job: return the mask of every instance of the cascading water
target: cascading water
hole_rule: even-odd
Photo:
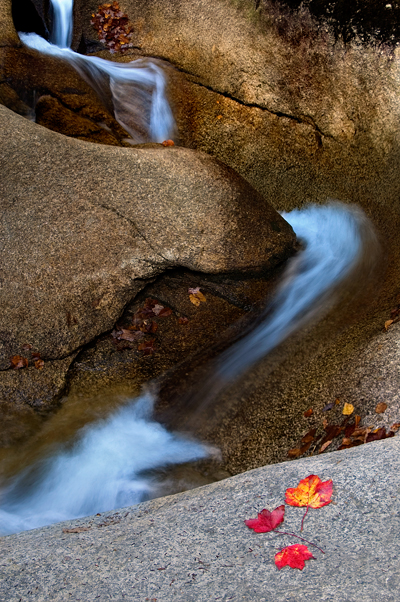
[[[94,89],[103,98],[107,89],[111,91],[115,117],[120,124],[131,136],[131,143],[160,142],[173,137],[175,122],[165,93],[166,83],[163,71],[155,62],[148,59],[140,59],[127,63],[119,63],[105,60],[100,58],[81,55],[68,48],[71,42],[73,1],[69,0],[52,0],[54,16],[54,45],[34,33],[19,33],[21,41],[31,48],[52,56],[58,57],[69,62]]]
[[[85,428],[71,450],[58,452],[54,457],[26,471],[3,487],[0,517],[0,532],[7,533],[36,527],[69,518],[77,517],[136,503],[150,493],[151,486],[140,474],[142,470],[204,457],[210,452],[206,447],[170,434],[158,424],[151,421],[151,398],[145,396],[98,424]],[[330,305],[330,299],[335,289],[356,267],[362,257],[367,234],[370,242],[374,240],[372,227],[361,211],[338,203],[322,207],[313,206],[283,215],[304,242],[305,249],[289,261],[271,311],[257,328],[220,357],[216,373],[202,386],[197,398],[206,398],[215,397],[222,387],[236,378],[317,312]],[[369,246],[368,251],[374,257],[374,247]]]
[[[52,34],[51,36],[53,44],[61,48],[69,48],[72,40],[72,30],[73,22],[72,17],[74,0],[51,0],[51,5],[53,13],[53,21]]]
[[[151,495],[152,483],[142,475],[143,471],[167,465],[206,457],[212,451],[205,446],[172,434],[151,419],[153,402],[149,395],[143,395],[105,419],[82,429],[74,443],[32,466],[1,486],[0,534],[10,533],[140,502],[144,496]],[[372,227],[361,211],[338,203],[332,203],[325,207],[313,206],[283,214],[304,244],[304,249],[289,261],[275,299],[257,328],[220,356],[213,373],[195,398],[213,399],[225,385],[235,379],[318,312],[329,306],[336,288],[361,263],[367,241],[369,254],[374,257],[374,236]],[[116,64],[93,57],[83,57],[66,48],[70,34],[65,24],[65,13],[59,11],[60,26],[55,35],[56,47],[34,34],[21,35],[21,39],[31,47],[68,60],[101,92],[105,76],[109,78],[116,114],[125,128],[136,136],[137,126],[129,130],[127,116],[135,99],[128,97],[140,85],[140,99],[151,101],[147,130],[152,138],[158,140],[167,138],[173,126],[173,118],[164,94],[165,80],[159,67],[150,63]],[[133,108],[134,119],[138,119],[137,109]],[[118,104],[122,96],[125,103]]]

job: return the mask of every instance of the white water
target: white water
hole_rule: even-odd
[[[169,433],[160,425],[151,420],[152,404],[150,396],[143,396],[140,400],[125,407],[105,420],[84,429],[71,449],[58,452],[53,457],[21,474],[3,488],[0,515],[0,533],[9,533],[137,503],[145,496],[151,495],[151,483],[139,474],[145,470],[204,457],[210,452],[206,447]],[[322,207],[312,206],[283,215],[304,242],[306,248],[289,261],[271,311],[257,328],[220,357],[217,373],[201,387],[200,396],[214,397],[225,384],[232,381],[318,312],[331,304],[334,290],[355,268],[363,257],[366,240],[374,242],[372,227],[361,211],[338,203]],[[374,245],[367,249],[374,258]],[[208,391],[211,382],[214,390]]]
[[[53,12],[52,42],[61,48],[69,48],[72,40],[72,29],[73,21],[72,17],[74,0],[51,0],[51,4]]]
[[[206,447],[170,433],[151,419],[153,400],[144,395],[104,420],[84,428],[70,445],[24,471],[10,482],[4,483],[1,490],[0,533],[6,534],[137,503],[152,495],[152,482],[141,474],[145,471],[176,463],[185,462],[207,456],[211,452]],[[372,259],[375,243],[371,226],[361,211],[338,203],[333,203],[325,207],[313,206],[283,214],[306,248],[289,261],[274,302],[260,325],[220,357],[214,374],[203,385],[200,395],[213,399],[226,384],[231,382],[306,322],[330,305],[338,287],[362,261],[368,238]],[[55,20],[55,47],[35,34],[20,34],[22,41],[29,46],[45,53],[63,58],[72,64],[101,95],[107,84],[112,92],[116,118],[136,141],[142,141],[144,131],[150,140],[161,141],[170,137],[174,126],[173,118],[165,97],[165,80],[160,68],[150,62],[138,61],[128,64],[113,63],[94,57],[83,57],[69,49],[72,6],[65,4]]]
[[[153,401],[149,395],[145,395],[117,411],[107,419],[82,429],[74,445],[57,453],[20,474],[10,483],[4,486],[1,493],[0,534],[7,534],[96,513],[135,504],[152,495],[153,488],[150,480],[140,475],[144,471],[172,464],[192,461],[207,456],[211,449],[168,432],[159,424],[151,420]]]
[[[119,63],[76,53],[69,48],[72,24],[72,5],[70,0],[52,0],[55,19],[54,45],[34,33],[19,33],[20,40],[29,47],[43,53],[63,59],[70,63],[96,92],[100,98],[105,98],[109,90],[111,94],[115,118],[130,135],[132,144],[148,142],[160,142],[174,137],[175,123],[166,95],[166,81],[162,68],[150,59],[140,59],[127,63]]]

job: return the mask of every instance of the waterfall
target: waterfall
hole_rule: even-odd
[[[206,447],[169,433],[159,424],[151,420],[152,399],[146,394],[101,422],[84,428],[72,446],[37,464],[3,485],[1,492],[0,533],[8,533],[137,503],[151,494],[151,482],[142,475],[143,471],[173,463],[183,462],[207,456],[210,452]],[[214,398],[221,388],[236,378],[318,312],[331,305],[335,290],[360,263],[366,250],[373,262],[375,240],[371,225],[360,210],[336,202],[325,206],[313,206],[283,214],[302,240],[305,248],[294,258],[288,262],[281,284],[270,309],[259,326],[220,357],[215,372],[210,379],[202,384],[197,397]]]
[[[72,40],[72,32],[73,20],[72,16],[73,10],[73,0],[51,0],[51,5],[53,13],[53,24],[51,37],[53,44],[61,48],[69,48]]]
[[[175,122],[166,95],[166,80],[162,69],[156,62],[149,59],[140,59],[127,63],[119,63],[76,53],[69,48],[72,32],[72,0],[52,0],[54,16],[54,30],[52,34],[53,45],[35,33],[19,33],[20,40],[29,47],[43,53],[60,58],[70,63],[96,92],[100,98],[106,97],[108,89],[111,93],[115,118],[131,137],[131,142],[137,144],[147,142],[161,142],[174,136]]]
[[[146,471],[170,464],[184,462],[206,457],[212,451],[205,446],[169,432],[152,419],[153,399],[146,394],[130,402],[107,418],[83,428],[73,441],[1,485],[0,533],[6,534],[137,503],[153,493],[152,481],[143,475]],[[330,306],[339,286],[364,261],[367,243],[372,262],[376,243],[371,225],[360,210],[337,203],[331,203],[324,207],[313,206],[283,214],[303,243],[304,249],[289,261],[274,300],[257,328],[220,356],[209,379],[202,384],[196,399],[203,397],[212,401],[225,386],[247,370],[298,328]],[[165,79],[161,68],[150,60],[141,60],[123,64],[77,54],[69,48],[72,25],[72,3],[68,0],[52,0],[54,11],[54,45],[35,34],[20,34],[21,40],[30,47],[71,63],[101,96],[106,85],[111,90],[116,118],[136,141],[152,140],[161,141],[171,136],[174,126],[174,120],[165,95]]]

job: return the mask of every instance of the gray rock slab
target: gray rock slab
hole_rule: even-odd
[[[391,439],[343,451],[260,468],[223,481],[187,492],[146,502],[133,507],[0,538],[0,598],[1,602],[86,600],[193,601],[228,600],[300,602],[312,599],[323,601],[397,601],[400,595],[399,472],[400,438]],[[244,525],[243,520],[253,517],[264,507],[272,509],[283,503],[286,487],[293,487],[310,474],[317,474],[324,480],[332,478],[334,486],[333,503],[317,510],[309,510],[302,536],[324,549],[325,554],[310,546],[316,559],[307,561],[303,571],[285,567],[279,572],[274,563],[274,554],[284,546],[296,543],[295,538],[273,534],[256,534]],[[287,506],[283,530],[299,532],[303,509]],[[62,531],[77,527],[88,529],[75,533]]]

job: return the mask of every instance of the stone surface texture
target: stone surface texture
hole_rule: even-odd
[[[151,600],[194,602],[221,600],[303,602],[313,599],[323,602],[356,602],[362,598],[367,602],[397,602],[400,593],[399,556],[400,552],[399,513],[399,437],[388,441],[368,444],[364,447],[262,468],[188,492],[143,503],[137,506],[1,538],[1,569],[0,598],[1,602],[86,600],[107,599],[140,601]],[[303,571],[285,567],[279,572],[274,563],[274,554],[283,547],[299,541],[292,537],[253,533],[243,523],[264,508],[272,509],[283,503],[286,488],[295,486],[309,474],[317,474],[323,480],[332,479],[334,486],[333,503],[317,510],[310,510],[306,517],[302,536],[322,548],[325,554],[309,545],[315,559],[307,562]],[[285,519],[281,530],[299,532],[304,509],[286,506]],[[76,533],[66,533],[62,530],[78,527],[88,530]]]

